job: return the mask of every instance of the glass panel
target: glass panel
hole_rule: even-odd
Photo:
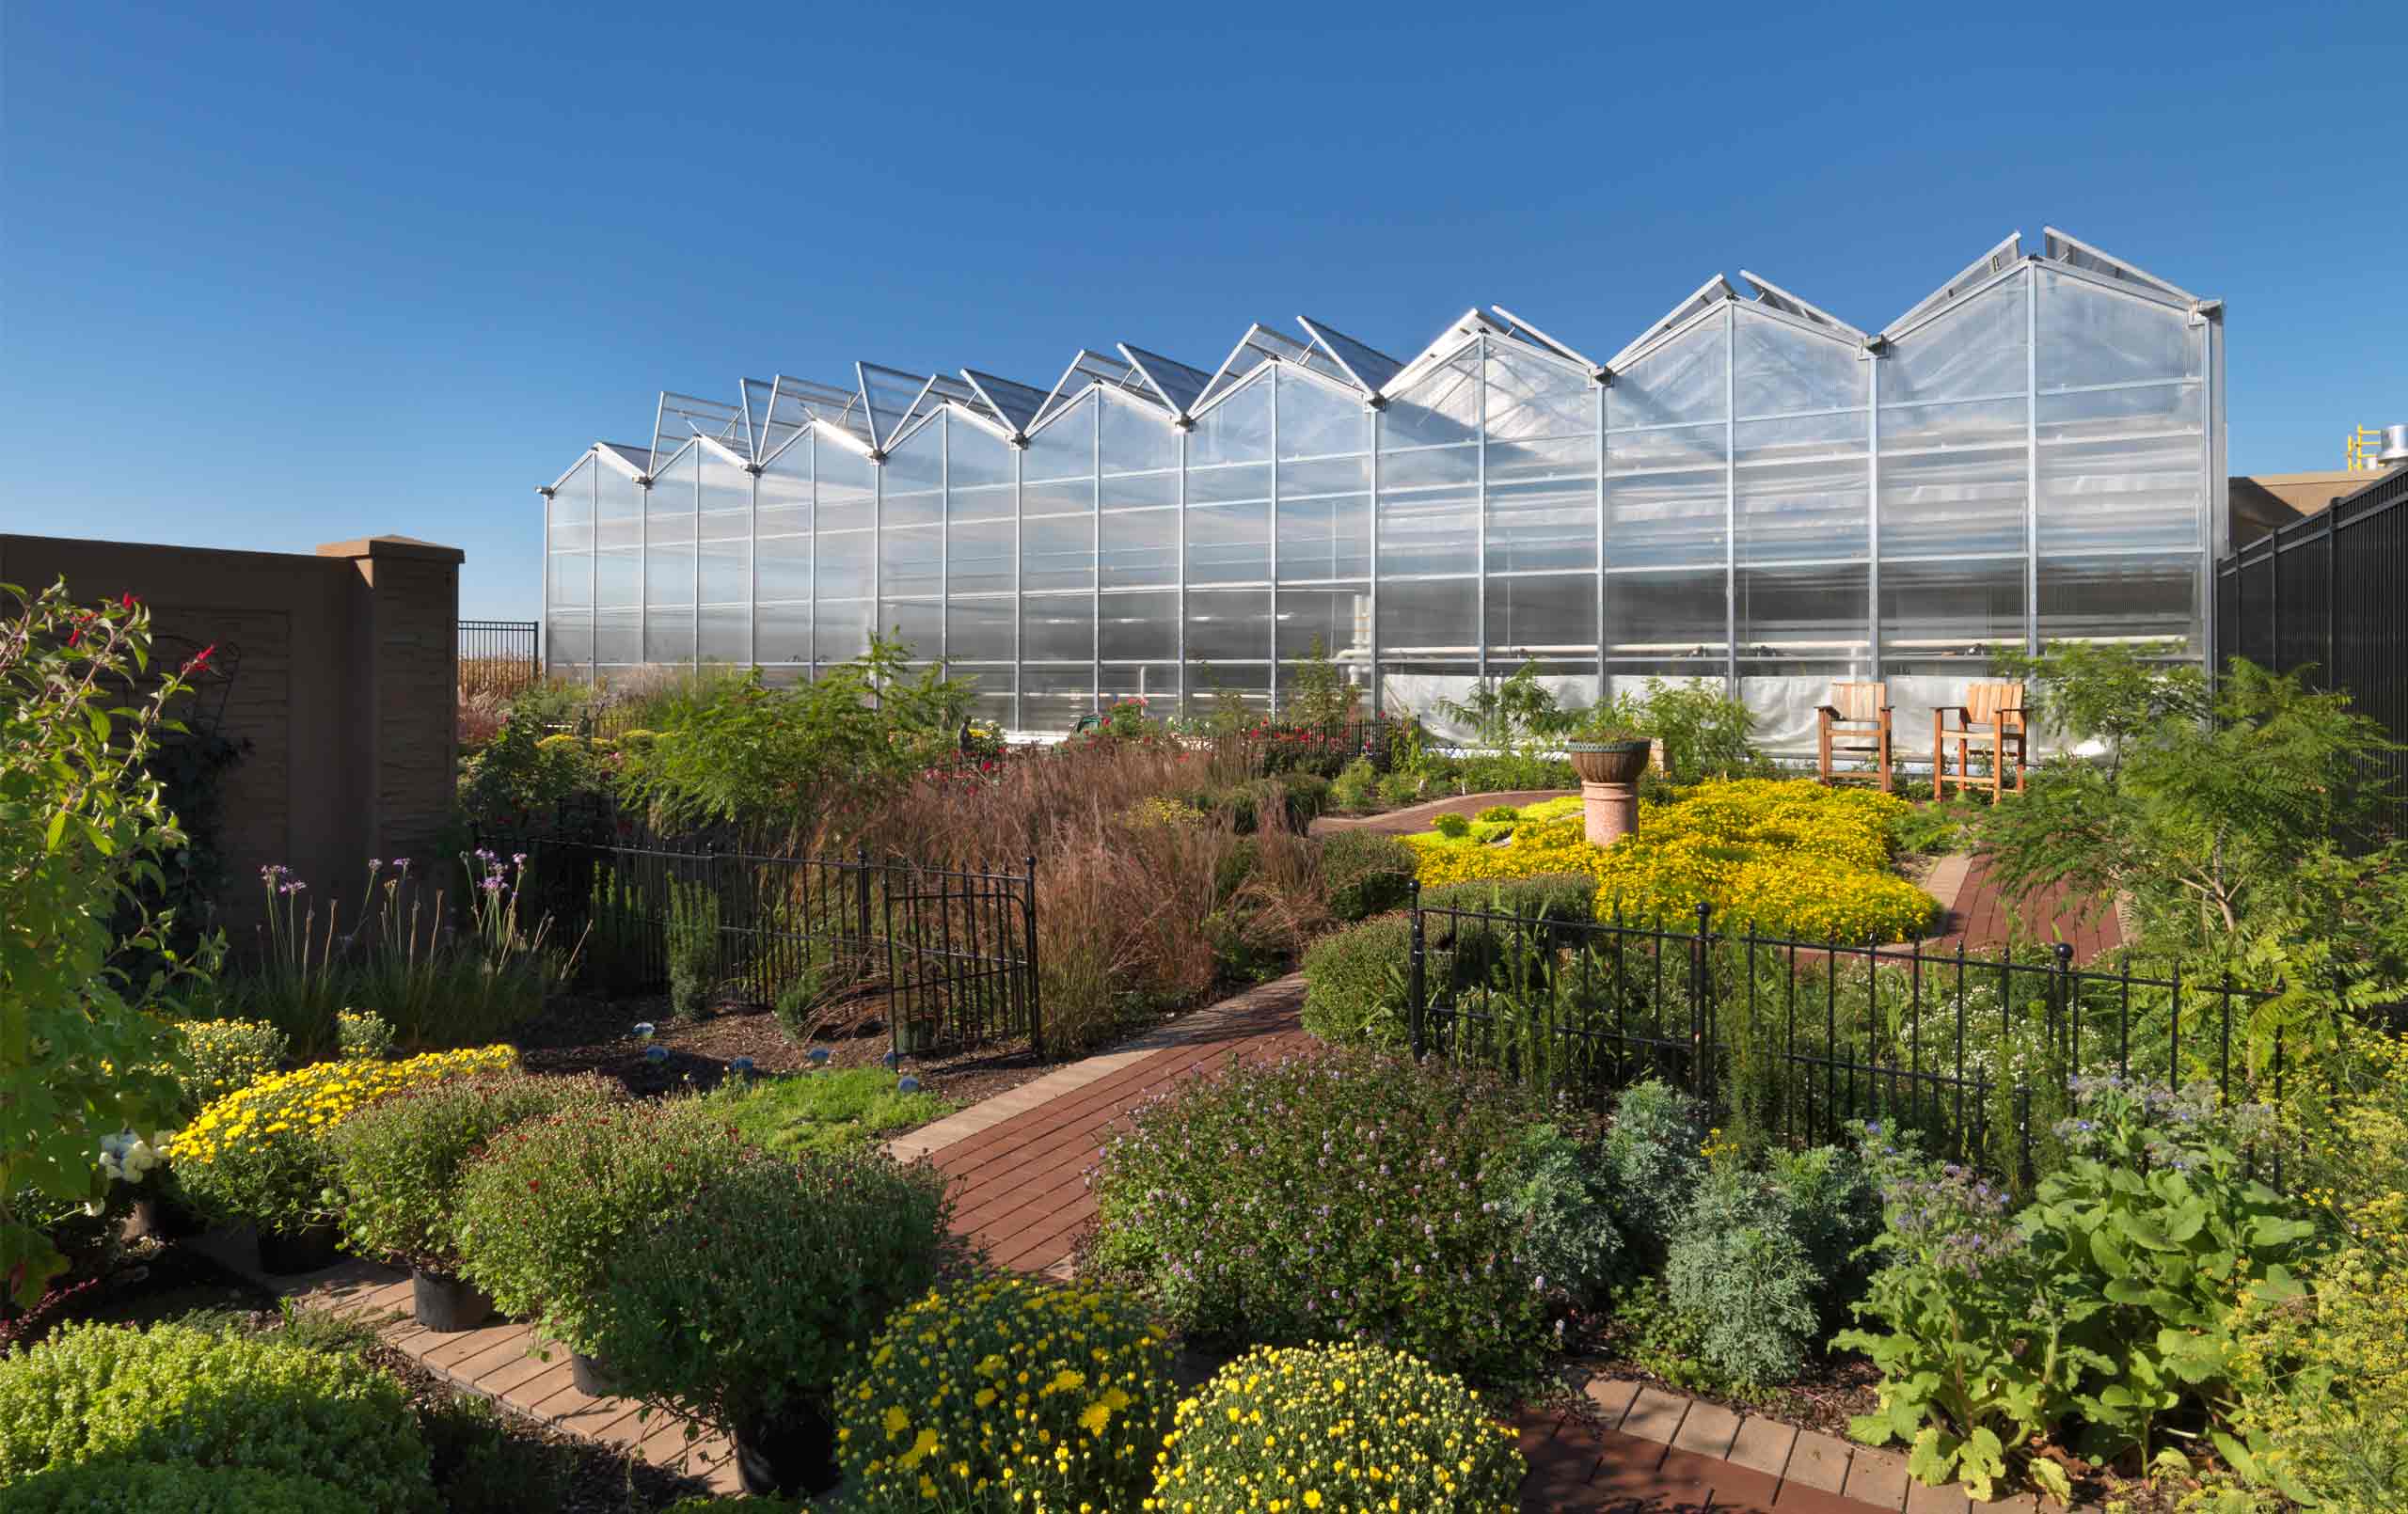
[[[1179,693],[1179,664],[1160,661],[1118,665],[1106,664],[1101,670],[1101,699],[1107,704],[1117,700],[1133,698],[1144,702],[1156,718],[1172,714]]]
[[[1595,398],[1598,386],[1586,375],[1558,362],[1521,351],[1510,343],[1491,339],[1488,345],[1486,425],[1494,477],[1498,444],[1584,438],[1593,447],[1596,425]]]
[[[1179,597],[1176,592],[1147,592],[1139,593],[1104,593],[1099,600],[1099,656],[1107,661],[1131,661],[1146,659],[1175,659],[1178,655]]]
[[[2126,642],[2177,640],[2187,654],[2197,656],[2202,645],[2198,623],[2197,585],[2200,559],[2194,555],[2044,559],[2039,565],[2039,635],[2044,644],[2065,639]]]
[[[1480,343],[1475,339],[1434,365],[1431,371],[1402,389],[1381,412],[1382,448],[1444,447],[1476,442],[1482,397]]]
[[[617,467],[596,464],[594,477],[595,484],[596,544],[603,547],[636,545],[642,540],[644,507],[644,491]]]
[[[642,557],[636,551],[606,551],[596,554],[594,594],[595,603],[603,607],[634,607],[642,597]]]
[[[1370,496],[1366,493],[1318,498],[1292,498],[1287,494],[1283,483],[1277,520],[1278,577],[1284,582],[1365,577],[1370,572]]]
[[[1257,713],[1267,714],[1269,709],[1270,663],[1266,662],[1216,662],[1193,660],[1187,665],[1186,705],[1192,713],[1204,713],[1227,699]]]
[[[1608,430],[1686,424],[1728,417],[1730,345],[1725,318],[1719,315],[1705,320],[1635,360],[1628,369],[1615,371],[1606,397]]]
[[[962,418],[958,414],[948,412],[945,418],[949,488],[958,495],[961,491],[1008,488],[1014,481],[1012,449],[1006,441],[977,423]]]
[[[701,638],[699,653],[702,661],[736,665],[747,664],[750,660],[750,639],[747,609],[740,606],[705,606],[701,611]]]
[[[819,527],[824,532],[874,526],[875,465],[842,443],[821,437],[816,438],[816,500]]]
[[[1413,574],[1457,572],[1477,568],[1480,532],[1479,464],[1476,429],[1481,393],[1478,344],[1466,346],[1402,391],[1379,415],[1379,572],[1382,576]]]
[[[1882,563],[1879,594],[1883,667],[1962,667],[1978,675],[1995,648],[2020,648],[2025,635],[2024,561],[2020,558],[1951,561]]]
[[[1024,661],[1092,660],[1095,649],[1095,603],[1090,595],[1029,595],[1022,601],[1022,656]]]
[[[937,599],[881,599],[879,607],[879,622],[881,634],[902,642],[907,657],[933,657],[943,649],[945,620],[943,601]]]
[[[648,663],[689,663],[693,660],[695,640],[692,612],[689,607],[671,616],[655,611],[647,613],[643,629],[644,661]]]
[[[1867,402],[1866,360],[1856,343],[1804,331],[1780,319],[1755,312],[1743,306],[1736,308],[1733,375],[1738,416],[1744,418],[1840,409],[1863,410]]]
[[[698,533],[703,540],[742,540],[752,528],[752,480],[746,470],[712,452],[700,458],[700,497],[702,513]]]
[[[552,552],[591,548],[594,538],[594,473],[596,465],[590,457],[574,467],[546,503],[549,525],[548,546]]]
[[[866,652],[875,607],[866,599],[832,600],[824,596],[817,605],[816,658],[821,665],[853,660]]]
[[[1080,716],[1092,712],[1095,707],[1095,671],[1089,662],[1068,668],[1023,666],[1021,674],[1021,718],[1025,728],[1032,731],[1069,731]]]
[[[693,545],[665,545],[656,541],[645,554],[645,598],[647,604],[655,606],[689,606],[693,604],[697,565],[696,554]]]
[[[639,610],[632,608],[605,608],[596,611],[594,618],[595,663],[600,666],[633,666],[641,660]]]
[[[1667,573],[1608,574],[1605,583],[1605,653],[1613,659],[1640,659],[1670,667],[1685,667],[1701,662],[1721,665],[1727,642],[1726,576],[1720,570]]]
[[[700,448],[691,446],[665,464],[645,494],[646,532],[649,543],[692,543],[695,539],[695,519],[699,476],[698,458]]]
[[[1741,569],[1735,578],[1739,650],[1744,670],[1767,675],[1782,672],[1787,665],[1812,663],[1824,673],[1864,667],[1869,657],[1868,568],[1861,563]]]
[[[1421,658],[1477,658],[1479,653],[1478,582],[1472,579],[1416,580],[1383,580],[1378,593],[1379,640],[1384,661]]]
[[[1719,423],[1608,435],[1606,487],[1607,564],[1615,568],[1719,563],[1724,558],[1729,480],[1726,475],[1727,428]],[[1607,394],[1609,418],[1618,412],[1620,384]]]
[[[1490,660],[1585,654],[1593,659],[1597,652],[1597,581],[1593,573],[1574,576],[1490,577],[1486,596],[1486,626]]]
[[[1266,590],[1191,591],[1187,599],[1187,655],[1191,661],[1252,659],[1268,661],[1272,641],[1270,591]]]
[[[1277,654],[1283,660],[1311,656],[1316,639],[1323,655],[1358,663],[1368,657],[1370,624],[1370,596],[1366,584],[1307,589],[1282,588],[1277,592]]]
[[[1741,562],[1865,557],[1868,550],[1870,481],[1866,459],[1865,417],[1861,409],[1836,415],[1745,421],[1735,427],[1736,556]]]
[[[1017,528],[1010,519],[953,526],[948,529],[948,580],[951,593],[1009,592],[1014,589],[1014,544]]]
[[[738,540],[725,543],[705,543],[701,548],[702,599],[705,604],[739,605],[749,602],[752,595],[746,543]]]
[[[1271,412],[1273,401],[1272,374],[1267,369],[1200,417],[1189,436],[1187,497],[1190,504],[1266,498],[1270,491]]]
[[[1085,516],[1061,516],[1025,520],[1022,526],[1022,549],[1024,555],[1024,587],[1030,590],[1082,588],[1093,584],[1096,523],[1092,513]]]
[[[1098,525],[1101,540],[1101,583],[1104,588],[1176,585],[1179,574],[1179,513],[1175,510],[1151,510],[1106,514]]]
[[[943,586],[944,532],[941,527],[889,528],[879,534],[879,591],[882,596],[910,597],[943,593]]]
[[[943,517],[943,421],[940,419],[920,425],[889,454],[883,469],[883,499],[879,520],[887,528],[939,523]]]
[[[1097,396],[1091,392],[1074,402],[1032,436],[1022,458],[1022,510],[1028,515],[1092,512],[1095,504],[1096,442],[1095,437]]]
[[[764,538],[758,542],[753,594],[762,599],[808,600],[812,593],[811,576],[812,560],[810,537],[804,536]]]
[[[812,440],[808,436],[794,443],[768,462],[756,481],[757,531],[761,537],[809,532],[812,521]]]
[[[763,664],[805,662],[809,661],[812,621],[811,607],[806,603],[763,603],[756,606],[754,635],[758,658]]]
[[[1266,502],[1202,507],[1192,505],[1185,513],[1188,582],[1192,583],[1260,582],[1271,577],[1270,504]]]
[[[574,616],[557,616],[547,623],[545,652],[547,667],[556,670],[582,669],[591,665],[591,622],[582,610]]]
[[[1338,393],[1310,379],[1283,371],[1275,375],[1279,460],[1365,455],[1369,447],[1368,413],[1361,400]]]
[[[2170,378],[2198,378],[2202,375],[2204,328],[2191,325],[2187,311],[2104,289],[2080,278],[2043,268],[2038,272],[2040,303],[2037,312],[2039,384],[2043,389]]]
[[[1174,504],[1178,502],[1180,434],[1164,419],[1126,402],[1101,402],[1101,496],[1104,510]]]
[[[2013,277],[1953,307],[1932,322],[1902,337],[1891,346],[1879,379],[1883,404],[2021,395],[2027,389],[2026,280]]]
[[[1880,474],[1880,544],[1884,560],[1899,556],[2002,553],[2022,550],[2026,538],[2026,459],[2021,429],[2021,400],[2004,406],[1945,407],[1940,414],[1973,425],[1965,441],[1921,449],[1893,449],[1889,430],[1892,412],[1884,407]],[[2003,407],[2013,411],[2016,435],[2010,443],[1979,440],[1992,430],[1989,416]]]
[[[593,591],[594,558],[589,552],[551,553],[549,560],[549,586],[547,591],[547,603],[554,611],[569,608],[582,608],[592,603]]]
[[[823,599],[862,597],[869,590],[875,559],[876,536],[864,530],[840,533],[822,533],[817,540],[817,572],[818,596]]]
[[[955,660],[1011,660],[1015,654],[1015,603],[1008,597],[955,599],[948,604],[948,655]]]
[[[1596,557],[1597,498],[1595,480],[1596,439],[1592,432],[1587,435],[1489,445],[1487,456],[1488,508],[1487,565],[1490,572],[1594,568]]]

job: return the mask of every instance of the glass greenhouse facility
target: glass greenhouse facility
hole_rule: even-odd
[[[977,685],[979,713],[1015,733],[1056,732],[1113,700],[1143,694],[1159,714],[1232,694],[1271,712],[1318,646],[1386,713],[1434,716],[1435,702],[1530,661],[1573,706],[1651,678],[1723,680],[1754,708],[1772,749],[1806,748],[1833,679],[1887,679],[1905,751],[1999,650],[2064,639],[2170,642],[2205,660],[2213,555],[2226,548],[2222,308],[2054,229],[2035,257],[2012,235],[1876,334],[1859,329],[1754,275],[1714,278],[1603,361],[1503,308],[1469,310],[1410,359],[1388,355],[1315,319],[1291,333],[1258,324],[1212,370],[1133,345],[1079,354],[1050,389],[976,371],[916,375],[861,362],[849,387],[791,378],[744,379],[733,402],[663,394],[649,446],[598,442],[541,493],[546,500],[545,659],[554,672],[618,678],[644,665],[754,664],[774,684],[860,655],[876,627]]]

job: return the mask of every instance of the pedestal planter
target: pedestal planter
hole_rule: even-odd
[[[836,1463],[834,1426],[829,1416],[797,1407],[766,1423],[736,1426],[732,1437],[742,1490],[759,1496],[800,1493],[816,1494],[835,1488],[842,1479]]]
[[[1576,742],[1566,744],[1570,760],[1582,783],[1585,839],[1593,845],[1608,846],[1636,829],[1637,799],[1634,784],[1648,764],[1651,749],[1645,740],[1612,742]]]
[[[434,1333],[457,1333],[481,1327],[493,1314],[491,1297],[463,1279],[424,1269],[412,1269],[414,1319],[421,1326]]]
[[[261,1231],[257,1240],[261,1270],[268,1274],[290,1275],[316,1271],[332,1265],[339,1256],[339,1231],[332,1222],[320,1222],[293,1232]]]
[[[572,1383],[580,1392],[595,1397],[617,1396],[621,1389],[606,1364],[584,1352],[572,1350],[570,1358]]]

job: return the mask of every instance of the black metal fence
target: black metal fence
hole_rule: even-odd
[[[2313,666],[2312,683],[2350,692],[2355,707],[2382,723],[2396,741],[2408,742],[2408,468],[2396,468],[2323,512],[2278,528],[2219,561],[2216,582],[2216,654],[2219,663],[2237,655],[2280,672]],[[2408,792],[2408,752],[2387,754],[2384,765],[2395,798]],[[2408,800],[2393,807],[2395,823],[2408,825]]]
[[[1545,1100],[1596,1105],[1630,1083],[1660,1077],[1714,1106],[1724,1118],[1789,1143],[1834,1140],[1851,1119],[1893,1121],[1920,1131],[1933,1149],[2024,1172],[2064,1108],[2068,1079],[2112,1074],[2280,1101],[2286,1074],[2280,1032],[2252,1059],[2252,1012],[2274,995],[2232,984],[2074,969],[2068,946],[1988,959],[1906,945],[1851,948],[1715,930],[1703,905],[1691,928],[1675,929],[1496,909],[1423,907],[1416,891],[1402,988],[1404,1032],[1414,1053],[1493,1067]]]
[[[459,691],[464,697],[482,694],[506,698],[534,684],[540,678],[539,624],[533,622],[462,621],[457,623]]]
[[[981,873],[931,868],[859,852],[849,859],[681,850],[547,839],[531,845],[529,889],[553,920],[558,938],[578,944],[582,981],[611,996],[661,991],[779,1012],[800,1021],[879,999],[897,1053],[971,1047],[1023,1036],[1042,1054],[1043,1031],[1038,971],[1034,857],[1019,873]]]

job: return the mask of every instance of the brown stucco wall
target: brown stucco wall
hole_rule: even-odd
[[[224,840],[232,881],[221,907],[230,936],[245,941],[259,919],[258,869],[277,861],[293,867],[319,898],[341,898],[347,930],[369,858],[429,858],[452,802],[458,550],[392,536],[329,544],[308,556],[0,534],[0,580],[35,591],[63,577],[74,598],[91,600],[131,592],[150,606],[157,633],[239,648],[240,657],[220,727],[228,735],[249,738],[254,749],[226,779]]]

